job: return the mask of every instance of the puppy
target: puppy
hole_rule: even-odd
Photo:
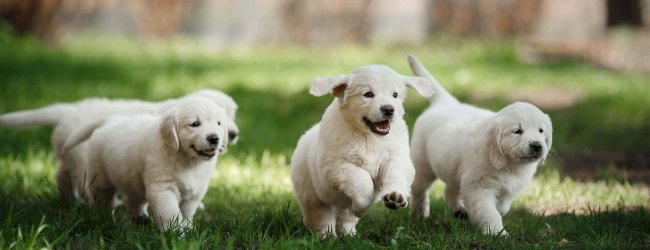
[[[415,122],[411,144],[411,157],[417,174],[412,185],[411,207],[414,215],[429,216],[429,190],[432,183],[439,178],[445,183],[445,200],[456,216],[468,217],[472,223],[480,226],[483,234],[507,234],[503,227],[502,218],[509,210],[512,201],[520,191],[532,178],[539,163],[544,161],[552,144],[552,125],[549,117],[536,107],[527,103],[517,102],[507,106],[496,113],[461,103],[444,89],[419,62],[415,57],[409,56],[408,60],[415,75],[427,77],[433,85],[437,94],[432,98],[431,105]]]
[[[0,116],[0,125],[8,127],[24,128],[55,125],[52,136],[52,145],[56,153],[61,151],[63,145],[71,133],[83,124],[94,122],[112,115],[147,114],[160,114],[184,98],[172,99],[160,102],[148,102],[136,100],[112,100],[100,98],[90,98],[74,103],[65,103],[55,104],[38,109],[13,112]],[[68,201],[83,193],[82,188],[84,184],[85,159],[86,151],[83,144],[70,151],[65,156],[59,155],[60,163],[57,174],[57,183],[60,195],[64,201]],[[210,89],[203,89],[190,94],[186,97],[203,97],[211,100],[224,109],[229,117],[227,121],[229,129],[229,140],[232,145],[238,139],[239,131],[235,121],[237,105],[231,97],[219,91]]]
[[[343,235],[355,235],[357,222],[378,199],[383,199],[385,206],[391,209],[406,207],[410,184],[413,180],[414,170],[409,158],[408,135],[407,127],[403,118],[404,110],[402,105],[407,93],[405,86],[415,89],[420,95],[428,97],[433,94],[432,87],[425,78],[401,76],[388,67],[381,65],[372,65],[359,68],[350,74],[316,78],[311,85],[310,94],[319,97],[331,92],[336,98],[326,110],[320,123],[315,125],[301,137],[293,154],[291,164],[291,176],[296,197],[302,210],[304,224],[321,237]]]
[[[192,218],[206,192],[217,158],[217,151],[225,149],[228,140],[227,117],[226,112],[212,101],[198,97],[184,98],[161,115],[144,114],[127,116],[111,116],[100,121],[91,123],[73,132],[65,143],[62,151],[63,155],[83,141],[87,140],[87,159],[89,163],[86,176],[87,181],[86,194],[92,204],[111,207],[117,191],[122,192],[129,214],[133,217],[147,216],[146,208],[148,204],[160,231],[169,229],[178,219],[182,228],[191,227]]]

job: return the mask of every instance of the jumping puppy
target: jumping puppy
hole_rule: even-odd
[[[228,118],[224,110],[212,101],[198,97],[189,97],[183,99],[161,115],[112,116],[84,126],[72,133],[64,145],[62,155],[87,139],[87,160],[88,164],[86,194],[92,204],[111,207],[117,190],[125,195],[125,203],[131,216],[138,217],[147,216],[146,208],[148,204],[159,229],[167,230],[177,219],[181,227],[191,227],[191,219],[205,194],[217,160],[217,153],[226,148],[228,137],[227,123]]]
[[[432,98],[431,105],[415,122],[411,144],[411,156],[417,174],[412,185],[411,208],[414,215],[429,216],[429,190],[433,182],[439,177],[445,184],[445,200],[457,217],[468,217],[472,223],[480,226],[484,234],[507,234],[503,227],[502,218],[509,210],[512,201],[520,191],[532,178],[539,163],[544,161],[552,144],[552,125],[549,117],[536,107],[528,103],[517,102],[509,105],[496,113],[461,103],[444,89],[421,64],[415,57],[409,56],[408,60],[415,75],[426,77],[432,83],[437,94]]]
[[[403,117],[404,113],[403,104],[407,92],[405,87],[411,87],[423,96],[428,97],[433,94],[432,86],[425,78],[401,76],[388,67],[381,65],[371,65],[359,68],[350,74],[316,78],[311,85],[310,94],[319,97],[331,92],[336,98],[326,110],[321,121],[305,133],[299,141],[292,157],[291,174],[294,190],[302,212],[305,225],[321,237],[356,234],[355,227],[358,221],[377,200],[383,199],[385,206],[391,209],[406,207],[414,170],[409,158],[408,131]]]
[[[52,146],[56,153],[60,152],[66,140],[74,130],[79,129],[81,125],[98,121],[112,115],[149,114],[160,114],[186,97],[203,97],[211,100],[224,109],[228,115],[229,139],[231,145],[237,140],[239,133],[235,120],[237,105],[231,97],[219,91],[210,89],[204,89],[191,93],[185,97],[158,102],[149,102],[137,100],[112,100],[101,98],[93,98],[85,99],[75,103],[62,103],[50,105],[42,108],[8,113],[0,116],[0,125],[8,127],[23,128],[30,128],[48,125],[55,125],[52,136]],[[67,201],[83,193],[85,167],[87,164],[84,157],[87,153],[84,145],[80,145],[72,150],[67,152],[66,156],[59,155],[60,163],[57,174],[57,183],[60,195],[63,200]]]

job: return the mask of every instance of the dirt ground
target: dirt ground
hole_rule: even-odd
[[[632,183],[643,183],[650,184],[650,152],[638,151],[607,152],[601,151],[589,151],[585,150],[580,152],[558,153],[557,158],[558,165],[562,173],[579,180],[600,180],[605,179],[626,180]]]

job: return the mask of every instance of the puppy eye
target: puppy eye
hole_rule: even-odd
[[[221,126],[221,122],[219,120],[218,125],[219,126]]]
[[[201,125],[202,124],[198,121],[196,121],[192,123],[189,125],[192,127],[197,127]]]
[[[540,133],[543,133],[544,131],[541,127],[539,130]]]
[[[523,130],[519,128],[520,129],[517,129],[513,131],[512,132],[512,133],[520,135],[523,134]]]
[[[394,92],[393,95],[394,98],[397,98],[398,97],[398,93],[396,92]]]
[[[365,93],[364,92],[363,96],[368,98],[372,98],[374,97],[374,93],[371,91],[369,91]]]

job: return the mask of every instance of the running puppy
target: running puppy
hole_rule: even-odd
[[[382,199],[387,208],[394,209],[407,207],[407,196],[410,192],[409,187],[413,179],[414,170],[409,158],[408,131],[403,117],[404,113],[403,104],[407,93],[406,86],[415,89],[421,96],[430,97],[433,93],[432,87],[425,78],[401,76],[388,67],[381,65],[371,65],[359,68],[350,74],[316,78],[311,85],[310,94],[320,96],[330,93],[336,97],[326,110],[321,121],[305,133],[299,141],[291,160],[291,176],[296,197],[302,210],[304,224],[321,237],[356,234],[355,227],[358,221],[377,200]]]
[[[445,184],[445,200],[457,217],[469,217],[472,223],[479,226],[484,234],[507,234],[503,227],[502,218],[509,211],[512,200],[532,178],[539,163],[544,161],[552,144],[552,125],[549,116],[530,103],[517,102],[509,105],[496,113],[461,103],[444,89],[421,64],[415,57],[409,55],[408,60],[415,75],[426,77],[434,86],[437,95],[432,98],[431,105],[415,122],[411,144],[411,157],[417,174],[412,185],[411,208],[414,215],[429,216],[429,190],[433,182],[439,177]]]
[[[86,195],[94,205],[112,206],[117,190],[125,195],[124,201],[131,217],[147,217],[147,204],[159,229],[165,231],[177,222],[184,228],[191,227],[193,215],[207,191],[209,182],[216,164],[218,151],[224,150],[228,142],[227,115],[223,109],[210,100],[198,97],[189,97],[183,99],[161,115],[152,115],[146,114],[126,116],[113,116],[88,124],[73,132],[65,143],[62,151],[62,155],[87,139],[87,160],[88,164]]]
[[[42,108],[8,113],[0,116],[0,125],[8,127],[23,128],[30,128],[51,125],[55,126],[52,136],[52,146],[56,153],[60,152],[66,140],[73,131],[79,129],[81,125],[101,120],[112,115],[153,114],[161,114],[184,98],[189,97],[203,97],[211,100],[221,107],[225,109],[229,118],[227,121],[229,129],[228,135],[231,145],[237,140],[239,133],[235,120],[237,105],[231,97],[219,91],[210,89],[204,89],[191,93],[185,97],[158,102],[149,102],[137,100],[111,100],[103,98],[88,98],[75,103],[62,103],[50,105]],[[88,164],[85,160],[86,147],[82,144],[67,152],[65,156],[59,154],[60,162],[56,178],[60,196],[66,202],[77,196],[82,196],[83,192],[82,188],[85,184],[84,173]]]

